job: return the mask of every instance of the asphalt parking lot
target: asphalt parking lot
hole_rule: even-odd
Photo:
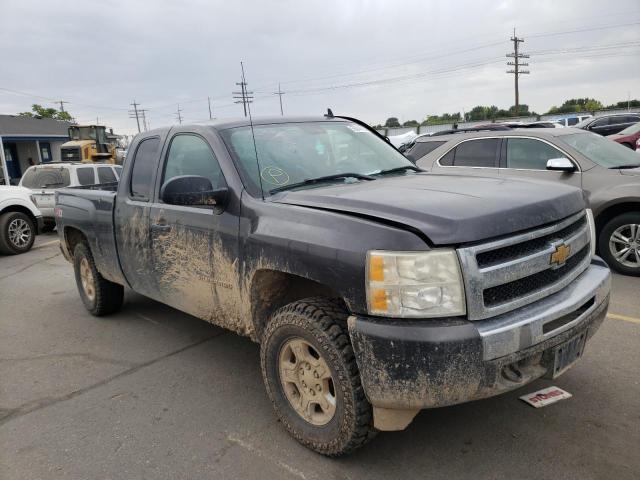
[[[640,479],[640,278],[615,276],[610,316],[587,348],[583,361],[553,383],[544,379],[507,395],[464,405],[422,412],[405,432],[380,434],[372,443],[347,458],[327,459],[299,446],[277,422],[261,381],[257,344],[128,291],[122,312],[100,320],[87,314],[76,291],[71,265],[63,259],[53,234],[39,237],[36,248],[24,255],[0,258],[0,479],[167,479],[226,478],[343,479],[447,478],[484,479]],[[573,394],[573,398],[536,410],[517,399],[522,394],[555,384]]]

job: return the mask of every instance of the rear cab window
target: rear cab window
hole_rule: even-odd
[[[156,166],[159,152],[160,140],[158,137],[151,137],[141,141],[136,150],[133,160],[132,172],[130,182],[130,195],[132,199],[143,201],[149,201],[151,194],[153,178],[153,174]]]
[[[63,167],[36,167],[27,170],[21,180],[21,186],[32,189],[43,188],[60,188],[70,186],[70,174],[68,169]]]

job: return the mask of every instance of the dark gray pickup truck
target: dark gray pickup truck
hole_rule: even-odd
[[[57,190],[55,215],[63,253],[74,265],[80,297],[91,314],[104,316],[122,306],[124,286],[202,319],[247,336],[260,344],[262,372],[267,392],[282,423],[299,442],[325,455],[340,455],[362,445],[379,430],[403,430],[420,409],[445,406],[488,397],[514,389],[543,376],[558,377],[576,361],[606,315],[610,289],[610,270],[594,253],[594,223],[580,191],[572,187],[525,180],[433,175],[420,170],[368,127],[356,119],[329,116],[321,117],[241,121],[176,126],[144,133],[133,140],[119,184]]]

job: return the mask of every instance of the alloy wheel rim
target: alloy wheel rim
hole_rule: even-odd
[[[17,248],[25,248],[29,243],[31,239],[32,235],[31,227],[28,222],[21,218],[16,218],[10,222],[8,230],[8,234],[10,242]]]
[[[80,272],[81,282],[84,292],[89,299],[89,300],[93,301],[95,297],[95,293],[94,280],[92,272],[87,259],[82,257],[80,264]]]
[[[286,397],[293,408],[305,421],[317,426],[327,425],[335,415],[336,409],[336,391],[330,368],[318,350],[305,340],[297,336],[286,341],[282,346],[279,356],[279,371],[281,384]]]
[[[609,248],[611,253],[617,262],[624,266],[632,268],[640,268],[640,224],[627,224],[617,228],[612,234],[609,241]]]

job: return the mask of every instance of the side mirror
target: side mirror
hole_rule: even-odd
[[[211,182],[208,178],[202,176],[188,175],[172,177],[162,185],[160,192],[160,197],[163,202],[171,205],[194,206],[204,206],[222,208],[225,206],[228,194],[228,188],[213,189]]]
[[[576,169],[575,165],[569,159],[565,157],[558,158],[554,158],[547,161],[546,168],[547,170],[556,171],[570,172],[574,172]]]

